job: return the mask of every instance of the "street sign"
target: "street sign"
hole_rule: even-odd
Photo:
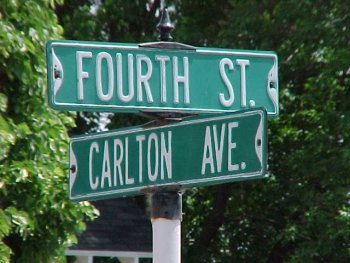
[[[267,135],[267,123],[266,112],[263,108],[249,111],[188,118],[179,122],[175,122],[158,127],[146,127],[140,126],[120,129],[113,131],[75,137],[70,140],[70,200],[91,200],[138,194],[152,187],[176,186],[185,187],[209,185],[264,177],[266,173]]]
[[[135,44],[65,41],[52,41],[47,43],[47,62],[49,101],[50,106],[59,110],[116,112],[160,111],[206,113],[211,112],[228,112],[265,107],[269,116],[278,116],[278,65],[276,53],[271,52],[205,48],[183,49],[175,49],[153,48]]]

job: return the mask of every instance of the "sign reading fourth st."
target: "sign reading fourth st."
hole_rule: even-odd
[[[158,127],[131,127],[97,134],[72,137],[70,144],[70,200],[90,200],[136,194],[156,186],[162,187],[167,186],[189,187],[221,183],[265,177],[266,169],[267,138],[266,129],[266,110],[257,109],[244,112],[239,112],[231,114],[221,114],[203,117],[194,117]]]
[[[232,111],[265,107],[269,116],[278,116],[278,66],[277,57],[274,52],[202,48],[198,48],[191,50],[167,49],[143,47],[136,44],[127,44],[92,42],[60,41],[52,41],[47,44],[49,99],[51,107],[62,110],[95,111],[113,112],[118,111],[128,112],[147,111],[195,112],[200,113]]]

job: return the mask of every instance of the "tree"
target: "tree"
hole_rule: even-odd
[[[68,170],[67,157],[68,142],[67,127],[71,127],[74,123],[73,115],[68,113],[56,112],[48,108],[46,95],[45,45],[48,40],[61,37],[62,29],[58,24],[53,9],[59,1],[38,1],[31,0],[27,1],[2,1],[0,7],[0,141],[0,262],[48,262],[57,261],[62,258],[64,247],[76,241],[75,234],[84,229],[83,217],[93,217],[93,209],[87,202],[77,204],[69,202],[67,197],[68,193],[66,178]]]
[[[350,35],[350,9],[343,1],[282,1],[269,0],[265,1],[209,0],[202,1],[176,0],[166,4],[176,6],[172,16],[177,28],[173,34],[175,40],[196,46],[208,45],[214,47],[276,51],[279,57],[280,118],[269,121],[269,165],[270,177],[264,180],[236,183],[188,190],[184,197],[185,202],[183,228],[183,257],[185,262],[248,262],[252,261],[267,262],[347,262],[350,258],[350,221],[349,200],[350,112],[349,95],[350,54],[348,50]],[[98,40],[122,42],[142,42],[155,41],[154,14],[145,14],[148,1],[136,1],[132,3],[103,1],[94,16],[90,15],[91,1],[85,1],[74,12],[84,6],[84,26],[70,19],[75,15],[60,16],[64,27],[71,31],[74,22],[74,32],[86,32],[85,24],[91,23],[95,25],[85,36]]]
[[[350,260],[349,209],[349,177],[347,176],[349,168],[349,87],[349,54],[346,50],[349,43],[349,30],[350,20],[348,8],[340,1],[330,1],[326,4],[306,1],[289,1],[285,2],[273,1],[230,1],[218,19],[213,11],[213,16],[207,16],[206,24],[215,28],[204,32],[217,32],[209,35],[207,42],[216,46],[265,50],[275,50],[279,56],[280,74],[279,78],[280,88],[281,116],[276,121],[270,121],[269,145],[269,161],[270,179],[261,181],[246,182],[196,191],[189,194],[187,209],[192,220],[185,223],[186,245],[185,258],[191,262],[230,262],[240,261],[279,262],[344,262]],[[185,42],[187,35],[185,28],[190,27],[194,20],[200,21],[196,13],[189,9],[191,1],[178,1],[183,19],[179,20],[178,37]],[[202,205],[207,209],[200,208],[203,212],[198,215],[198,210]],[[193,20],[186,19],[188,13]],[[221,2],[214,1],[219,7]],[[203,205],[200,200],[206,200]]]

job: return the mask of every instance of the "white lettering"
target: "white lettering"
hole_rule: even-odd
[[[94,181],[92,170],[93,172],[93,154],[94,152],[99,153],[99,146],[97,142],[92,142],[90,146],[89,157],[89,180],[90,186],[92,190],[96,190],[99,184],[99,179],[97,176]]]
[[[234,142],[232,142],[232,129],[238,127],[238,122],[230,122],[228,125],[228,171],[235,171],[239,169],[239,165],[237,164],[232,164],[232,149],[235,149],[236,147],[236,143]]]
[[[124,153],[122,141],[119,139],[114,139],[114,157],[113,161],[114,171],[114,176],[113,178],[114,186],[116,186],[118,185],[117,180],[117,175],[119,175],[119,183],[121,186],[124,185],[123,176],[121,166],[121,161],[122,163]],[[119,147],[119,151],[118,149]]]
[[[236,62],[240,67],[241,69],[241,105],[242,107],[246,107],[247,106],[246,89],[246,66],[250,65],[249,60],[237,59]]]
[[[142,142],[145,141],[145,135],[137,135],[136,138],[137,143],[138,141],[139,147],[139,182],[142,183],[143,181],[143,173],[142,175],[143,171],[142,168],[143,164],[142,151]]]
[[[142,86],[144,86],[147,98],[147,102],[152,103],[153,103],[153,99],[152,94],[150,89],[149,80],[151,78],[152,74],[152,64],[150,58],[144,55],[137,55],[137,101],[139,102],[143,102]],[[142,75],[142,62],[144,62],[145,63],[147,67],[146,74]]]
[[[232,105],[234,101],[234,93],[232,85],[226,74],[225,70],[225,66],[227,65],[229,70],[234,70],[234,66],[232,61],[231,60],[227,58],[223,58],[220,62],[219,66],[220,74],[221,77],[225,84],[229,94],[229,97],[226,101],[224,94],[222,93],[219,94],[220,103],[224,106],[227,107],[233,106]]]
[[[96,63],[96,82],[97,94],[99,98],[103,101],[108,101],[112,98],[114,89],[114,77],[112,57],[106,52],[101,52],[97,54]],[[102,60],[106,60],[107,64],[108,72],[108,90],[106,94],[103,93],[102,76],[102,67],[101,69],[102,64]]]
[[[118,97],[121,101],[126,103],[131,101],[133,99],[134,95],[134,90],[133,63],[133,56],[132,54],[128,54],[128,82],[129,92],[128,96],[123,94],[123,90],[122,63],[122,55],[121,53],[117,53],[116,57],[117,63],[117,75],[118,93]]]
[[[178,59],[175,55],[173,58],[173,76],[174,96],[174,104],[179,104],[179,83],[181,82],[183,83],[184,91],[184,103],[186,104],[190,104],[189,89],[189,68],[188,57],[183,57],[184,75],[180,76],[178,72]]]
[[[76,55],[77,71],[78,89],[78,100],[83,100],[84,98],[83,78],[88,78],[89,76],[88,72],[84,71],[83,70],[83,58],[92,58],[92,52],[78,51],[77,50]]]
[[[149,137],[148,138],[147,157],[147,166],[148,176],[149,180],[153,182],[154,181],[157,179],[158,175],[158,160],[159,150],[158,143],[158,139],[155,133],[151,133]],[[153,140],[154,150],[154,158],[152,158],[151,151],[152,146],[152,142]],[[154,171],[152,174],[151,167],[151,163],[152,159],[153,159],[154,163]]]
[[[109,154],[109,150],[108,141],[106,140],[104,144],[103,164],[102,167],[101,186],[101,188],[104,188],[104,183],[107,178],[108,181],[108,187],[110,187],[112,186],[111,175],[110,161]]]
[[[206,126],[205,137],[205,141],[203,153],[202,164],[201,174],[204,175],[206,170],[206,165],[209,164],[211,173],[214,173],[214,166],[212,148],[212,144],[211,135],[210,126]]]
[[[125,150],[125,181],[126,185],[133,184],[134,184],[134,178],[129,178],[128,167],[128,139],[126,136],[125,141],[125,147],[126,145]]]
[[[172,132],[170,131],[168,131],[168,149],[166,149],[165,140],[165,136],[163,132],[161,132],[161,179],[164,179],[164,175],[165,171],[164,166],[164,160],[165,162],[166,168],[169,180],[171,177],[172,179],[172,143],[171,145],[172,137]]]
[[[217,129],[216,125],[213,125],[213,126],[214,146],[216,159],[217,171],[217,172],[221,172],[222,162],[223,145],[224,145],[223,141],[224,141],[225,132],[226,124],[223,123],[221,126],[220,141],[220,143],[218,143],[217,134]]]
[[[166,89],[166,62],[170,60],[171,59],[167,56],[157,56],[156,55],[155,60],[160,62],[160,75],[161,93],[161,103],[165,103],[167,102]]]

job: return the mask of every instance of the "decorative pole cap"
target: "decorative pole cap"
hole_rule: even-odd
[[[173,39],[170,33],[175,27],[171,22],[167,8],[165,8],[162,13],[162,15],[160,21],[157,26],[158,31],[160,32],[159,39],[162,41],[170,41]]]

